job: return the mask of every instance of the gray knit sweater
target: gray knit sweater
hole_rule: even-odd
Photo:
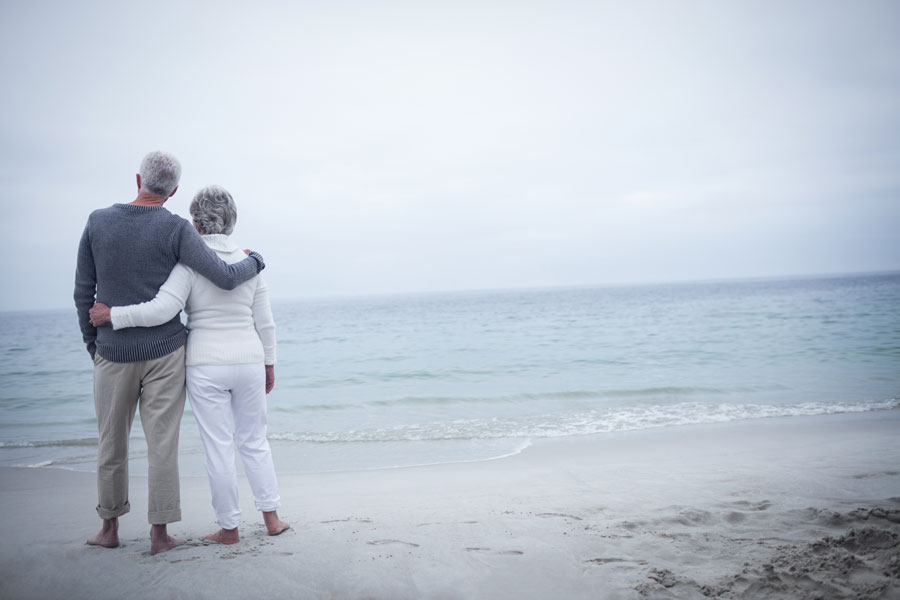
[[[155,359],[173,352],[186,342],[187,332],[178,315],[164,325],[115,330],[110,326],[95,328],[90,324],[88,312],[96,301],[112,306],[123,306],[151,300],[176,264],[181,261],[223,289],[231,289],[253,277],[265,267],[262,257],[254,252],[245,260],[232,264],[225,263],[205,243],[189,222],[160,206],[116,204],[110,207],[94,211],[89,217],[78,250],[74,297],[80,326],[87,349],[93,358],[96,352],[105,359],[116,362],[132,362]]]

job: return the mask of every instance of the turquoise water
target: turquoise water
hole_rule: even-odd
[[[386,296],[274,303],[279,339],[276,391],[269,397],[270,437],[278,470],[306,472],[490,459],[520,451],[538,438],[755,418],[900,409],[900,273],[785,280],[756,280],[660,285]],[[0,367],[0,464],[92,469],[97,435],[91,393],[91,363],[81,343],[73,311],[0,313],[3,361]],[[202,474],[202,452],[189,409],[182,425],[182,471]],[[132,452],[136,473],[141,473],[145,451],[139,423],[135,423]]]

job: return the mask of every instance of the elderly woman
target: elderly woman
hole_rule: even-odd
[[[171,320],[182,308],[187,312],[186,385],[205,449],[206,465],[217,522],[222,529],[203,538],[217,543],[232,544],[239,541],[238,528],[240,521],[234,447],[236,441],[255,500],[256,508],[261,511],[269,534],[277,535],[290,528],[289,524],[279,519],[276,510],[280,504],[275,473],[267,438],[266,395],[274,388],[275,328],[265,282],[259,275],[228,292],[220,289],[188,267],[178,263],[154,299],[145,303],[111,308],[98,303],[90,311],[95,327],[111,321],[114,329],[154,326]],[[210,186],[199,191],[189,206],[194,225],[206,243],[227,263],[239,262],[246,256],[230,239],[236,220],[236,207],[231,195],[222,187]]]

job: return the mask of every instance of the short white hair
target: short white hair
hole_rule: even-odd
[[[213,185],[204,188],[197,192],[192,201],[189,210],[192,217],[197,224],[202,234],[222,234],[229,235],[233,232],[237,217],[236,206],[232,197],[229,192],[220,186]]]
[[[141,178],[141,189],[168,199],[173,193],[179,184],[181,172],[181,166],[177,158],[167,152],[155,151],[146,155],[141,162],[139,173]]]

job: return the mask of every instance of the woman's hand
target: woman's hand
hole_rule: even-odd
[[[89,311],[89,316],[91,324],[95,327],[103,326],[111,321],[110,307],[102,303],[95,303]]]
[[[265,365],[265,390],[266,394],[270,393],[274,387],[275,380],[274,369],[274,365]]]

